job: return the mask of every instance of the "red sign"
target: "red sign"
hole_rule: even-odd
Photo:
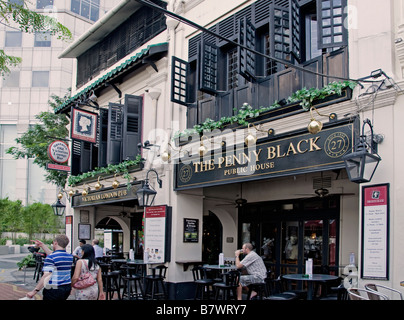
[[[70,157],[70,150],[68,146],[65,142],[58,140],[56,140],[49,145],[48,150],[48,154],[51,159],[55,162],[60,163],[64,163],[68,161]]]
[[[386,205],[387,203],[387,186],[383,185],[385,186],[380,186],[368,187],[364,189],[364,206],[377,206]]]
[[[153,207],[147,207],[145,211],[145,218],[162,218],[166,216],[166,206],[155,206]]]
[[[69,166],[60,165],[56,164],[47,164],[47,169],[52,170],[65,171],[69,172],[71,169],[71,167]]]

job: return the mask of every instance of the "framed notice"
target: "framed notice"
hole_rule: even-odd
[[[197,243],[199,239],[197,238],[199,238],[198,233],[199,235],[199,221],[198,219],[194,219],[184,218],[184,235],[183,242],[190,242]]]
[[[362,187],[362,255],[361,278],[366,279],[371,279],[388,280],[389,276],[389,184],[379,184],[381,185],[366,186]]]
[[[86,111],[80,109],[72,108],[71,123],[71,138],[77,140],[88,141],[86,142],[96,143],[97,124],[98,114]]]
[[[144,214],[144,261],[147,263],[164,263],[170,261],[171,233],[171,207],[163,205],[164,206],[158,206],[146,207]]]
[[[84,224],[80,223],[78,226],[78,229],[79,239],[90,240],[91,238],[91,225],[89,224]]]

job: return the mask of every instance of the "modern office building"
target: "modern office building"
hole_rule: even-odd
[[[43,177],[44,171],[33,163],[33,159],[15,160],[5,152],[10,147],[15,145],[15,139],[26,131],[29,126],[37,122],[36,115],[43,111],[52,111],[48,104],[51,95],[63,97],[71,86],[73,76],[75,68],[74,61],[58,59],[59,54],[70,44],[46,33],[40,33],[30,34],[21,32],[17,25],[7,24],[3,20],[0,25],[0,40],[1,46],[8,55],[13,55],[22,58],[22,62],[18,67],[12,68],[11,73],[0,79],[0,198],[7,197],[11,200],[21,200],[25,205],[37,201],[45,203],[55,202],[56,186],[45,182]],[[71,31],[74,41],[106,13],[117,1],[95,0],[39,0],[26,2],[30,9],[54,17]],[[23,1],[10,1],[19,4]]]

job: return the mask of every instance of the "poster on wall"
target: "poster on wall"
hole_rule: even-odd
[[[169,261],[170,241],[170,207],[164,206],[153,206],[145,208],[144,217],[144,261],[147,263],[163,263]]]
[[[362,258],[361,277],[365,279],[371,279],[388,280],[389,258],[389,254],[388,250],[389,246],[389,184],[382,184],[380,185],[366,186],[362,188]]]
[[[66,235],[69,239],[69,243],[66,248],[66,252],[71,253],[72,253],[72,245],[73,227],[73,216],[66,216],[65,219],[65,233]]]
[[[199,236],[198,237],[199,231],[199,220],[197,219],[184,218],[184,233],[183,242],[196,242],[197,244],[198,240]]]

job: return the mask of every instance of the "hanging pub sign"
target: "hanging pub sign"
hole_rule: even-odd
[[[161,206],[156,206],[146,207],[144,213],[144,261],[147,263],[164,263],[170,261],[171,233],[171,207],[163,205]]]
[[[56,140],[51,143],[48,147],[48,154],[49,158],[55,162],[60,164],[65,163],[69,160],[70,156],[70,150],[68,146],[65,142],[58,140]]]
[[[97,124],[98,116],[97,114],[72,107],[71,118],[71,138],[77,140],[85,141],[87,142],[96,143],[97,129]]]
[[[218,149],[202,157],[186,157],[179,159],[175,167],[175,190],[195,188],[239,182],[293,175],[317,171],[341,169],[346,167],[342,158],[346,154],[351,152],[354,145],[356,122],[349,122],[345,121],[328,128],[324,128],[317,134],[308,133],[306,129],[288,133],[274,138],[266,138],[252,146],[246,147],[242,138],[240,145],[226,147],[226,150]]]
[[[361,277],[364,279],[369,279],[388,280],[389,260],[388,261],[389,253],[389,184],[362,186],[362,258]]]

